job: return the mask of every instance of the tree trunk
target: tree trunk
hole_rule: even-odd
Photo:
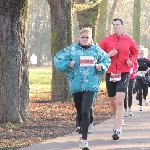
[[[61,49],[65,48],[67,46],[72,44],[72,30],[71,21],[72,15],[71,17],[72,5],[72,0],[48,0],[48,1],[50,5],[51,23],[51,47],[52,65],[52,78],[51,95],[51,99],[54,101],[64,101],[69,100],[71,99],[68,82],[67,81],[66,73],[62,73],[57,71],[54,66],[53,60],[55,53]]]
[[[85,27],[89,27],[92,28],[92,36],[94,40],[95,34],[95,29],[96,23],[95,25],[98,13],[98,5],[99,4],[95,5],[87,9],[77,10],[77,19],[79,23],[79,30]],[[81,2],[82,4],[82,0],[78,0],[79,5]]]
[[[29,98],[28,92],[29,90],[28,77],[27,62],[27,58],[25,49],[24,44],[24,39],[23,28],[24,24],[23,19],[23,12],[25,4],[25,0],[15,0],[11,1],[1,0],[0,3],[0,16],[0,122],[2,123],[7,122],[11,122],[16,123],[26,119],[27,115],[28,102]]]
[[[26,19],[28,19],[28,15],[29,5],[29,1],[31,0],[25,0],[24,13],[24,36],[26,37],[27,24],[28,20]]]
[[[135,41],[139,46],[140,43],[140,24],[141,10],[141,0],[134,0],[133,16],[133,37]]]
[[[118,0],[114,0],[112,7],[109,14],[108,21],[108,25],[106,34],[109,35],[107,34],[111,34],[111,26],[114,15],[114,13],[117,7]]]
[[[85,0],[76,0],[76,3],[80,4],[85,3]]]
[[[95,36],[96,30],[95,32],[96,28],[96,24],[99,13],[98,11],[99,5],[102,1],[103,0],[98,0],[94,1],[90,0],[77,0],[75,4],[75,8],[77,16],[77,19],[79,23],[79,29],[80,29],[84,27],[90,27],[92,30],[92,35],[93,39],[97,39],[95,38],[96,34]],[[90,2],[92,3],[87,3]]]
[[[102,38],[106,36],[106,25],[107,11],[107,6],[108,0],[102,0],[100,4],[99,5],[98,11],[98,15],[96,27],[95,36],[95,40],[93,40],[97,43],[99,43]]]

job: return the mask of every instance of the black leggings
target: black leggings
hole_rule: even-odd
[[[148,84],[144,84],[142,80],[143,79],[136,79],[137,93],[137,98],[139,101],[140,106],[142,106],[142,96],[143,94],[143,99],[144,97],[145,101],[148,94],[148,89],[149,85]]]
[[[121,73],[121,80],[119,81],[115,81],[117,82],[110,81],[110,75],[111,75],[110,73],[106,73],[106,86],[108,94],[108,97],[113,97],[115,96],[117,92],[122,92],[126,93],[129,82],[129,74],[130,76],[129,72],[124,72],[126,73]]]
[[[82,118],[82,114],[81,113],[77,113],[76,118],[76,127],[81,127]],[[93,123],[93,111],[91,107],[90,112],[90,124]]]
[[[128,96],[128,106],[130,109],[132,105],[133,93],[133,89],[135,86],[135,80],[134,79],[130,79],[127,92],[126,91],[124,102],[124,107],[126,111],[127,109],[127,94]]]
[[[79,121],[77,121],[81,124],[82,132],[82,139],[87,140],[88,126],[89,128],[90,122],[90,109],[92,108],[92,104],[95,96],[95,92],[85,91],[83,92],[74,93],[73,96],[74,101],[76,110],[77,110],[77,116],[79,117],[77,117]]]

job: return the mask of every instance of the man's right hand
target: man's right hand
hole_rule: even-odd
[[[119,52],[114,48],[115,49],[113,49],[108,53],[109,57],[114,56]]]

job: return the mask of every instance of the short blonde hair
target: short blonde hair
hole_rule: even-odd
[[[142,52],[144,53],[146,51],[140,48],[139,51],[139,53]]]
[[[82,28],[80,31],[80,35],[83,33],[88,33],[92,38],[92,28],[88,27],[84,27],[86,28]]]

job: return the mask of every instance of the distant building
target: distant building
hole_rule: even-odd
[[[33,55],[30,57],[31,66],[35,66],[33,67],[37,66],[37,56],[35,54],[31,54]]]

